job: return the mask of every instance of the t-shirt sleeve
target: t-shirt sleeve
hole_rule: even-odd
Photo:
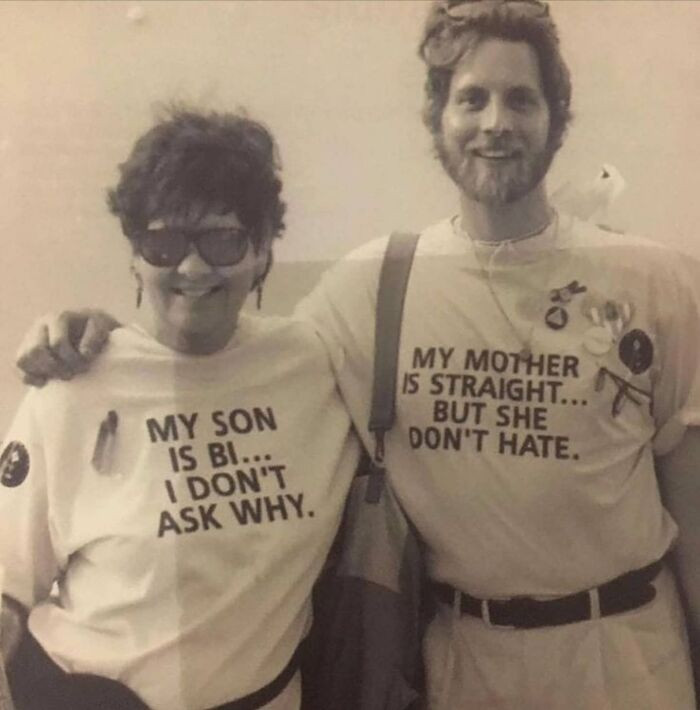
[[[25,397],[3,442],[0,457],[0,577],[3,581],[2,593],[13,598],[29,608],[48,595],[58,572],[58,563],[53,550],[44,452],[40,428],[35,412],[39,391],[32,390]]]
[[[700,426],[700,263],[696,258],[678,254],[671,259],[671,269],[656,290],[656,296],[662,304],[659,314],[659,366],[654,384],[653,399],[653,411],[657,431],[654,441],[654,451],[657,456],[667,454],[680,442],[687,427]]]
[[[328,351],[336,375],[340,376],[346,365],[348,355],[352,352],[371,352],[374,336],[374,314],[378,276],[386,243],[383,238],[370,243],[351,253],[326,271],[313,291],[297,305],[294,316],[311,323],[321,338]]]

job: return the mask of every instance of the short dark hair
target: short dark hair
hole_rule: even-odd
[[[523,41],[528,43],[534,50],[538,59],[544,94],[550,113],[550,128],[549,143],[554,151],[561,146],[567,126],[571,119],[571,84],[569,70],[561,54],[558,32],[545,3],[531,3],[541,7],[542,14],[537,16],[519,11],[515,3],[492,3],[472,17],[453,19],[448,12],[449,8],[460,4],[460,0],[438,0],[431,5],[425,26],[419,52],[428,67],[425,85],[424,122],[435,138],[440,134],[442,114],[448,98],[451,80],[456,65],[462,56],[485,38],[493,38],[516,42]],[[455,45],[449,63],[435,65],[429,60],[428,44],[437,38],[445,46]],[[475,3],[481,0],[468,0]]]
[[[168,105],[156,124],[137,140],[127,160],[119,166],[120,178],[116,186],[108,191],[107,200],[110,211],[120,219],[124,234],[131,239],[136,231],[146,228],[150,220],[181,213],[194,207],[219,214],[235,211],[244,226],[250,230],[251,243],[257,252],[266,240],[280,236],[284,228],[283,218],[286,206],[281,197],[280,166],[277,147],[272,134],[264,125],[240,113],[203,112],[178,105]]]

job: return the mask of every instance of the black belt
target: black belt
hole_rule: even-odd
[[[659,560],[647,566],[628,572],[612,580],[592,589],[552,599],[540,600],[528,597],[515,597],[508,599],[480,599],[455,589],[448,584],[433,582],[431,585],[438,600],[450,606],[455,602],[455,594],[459,595],[461,612],[481,619],[490,626],[498,627],[528,629],[567,624],[629,611],[640,607],[654,599],[656,591],[652,583],[662,568],[663,561]]]

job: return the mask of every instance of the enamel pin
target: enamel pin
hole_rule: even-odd
[[[106,474],[110,473],[118,423],[118,416],[115,410],[110,410],[104,420],[100,423],[91,462],[94,469],[101,474]]]

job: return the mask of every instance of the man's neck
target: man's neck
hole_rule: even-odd
[[[514,240],[532,235],[545,228],[551,220],[552,210],[549,204],[543,183],[516,202],[505,204],[491,205],[475,201],[462,193],[461,200],[461,228],[474,240],[496,242]]]

